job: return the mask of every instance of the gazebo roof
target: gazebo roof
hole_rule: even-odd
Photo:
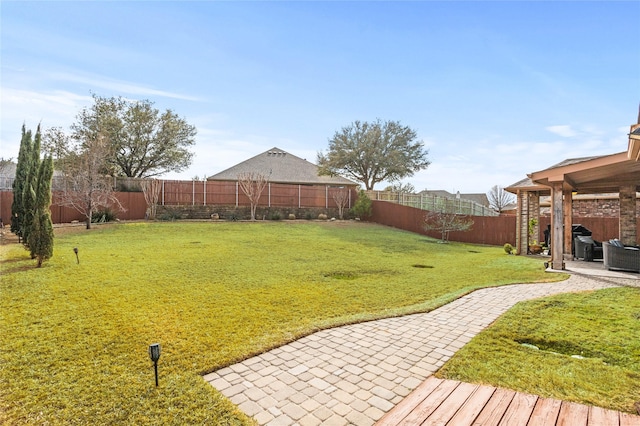
[[[640,161],[640,123],[635,125],[631,126],[631,130],[629,136],[629,141],[628,156],[630,160]]]
[[[527,177],[509,186],[504,188],[507,191],[516,194],[519,190],[523,190],[545,192],[550,192],[550,189],[548,187],[535,183],[528,177]]]
[[[595,193],[618,192],[621,186],[634,186],[636,190],[640,189],[640,162],[630,159],[627,151],[609,155],[566,160],[547,169],[532,173],[528,175],[533,183],[550,187],[553,183],[563,182],[563,189],[586,193]]]
[[[549,169],[546,170],[564,166],[568,166],[581,163],[587,161],[588,161],[602,157],[603,156],[592,156],[590,157],[586,157],[570,159],[563,160],[563,161],[548,168]]]

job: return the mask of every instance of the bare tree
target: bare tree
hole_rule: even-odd
[[[141,182],[141,186],[148,208],[148,219],[156,219],[156,214],[158,201],[161,188],[161,184],[159,180],[155,179],[146,179]]]
[[[342,220],[344,215],[344,210],[349,202],[349,189],[345,188],[341,188],[333,193],[333,198],[338,208],[339,219]]]
[[[436,230],[441,232],[441,241],[444,242],[448,241],[449,232],[454,231],[466,231],[470,230],[474,223],[472,218],[465,216],[457,215],[451,212],[441,211],[443,212],[430,212],[425,215],[424,220],[424,230]]]
[[[494,185],[491,189],[487,194],[489,206],[497,212],[502,213],[506,207],[514,203],[515,201],[515,196],[512,194],[504,190],[504,188]]]
[[[255,213],[261,195],[268,182],[268,177],[262,174],[255,172],[245,172],[238,175],[238,182],[243,192],[249,199],[251,207],[251,220],[255,220]]]
[[[0,175],[4,175],[6,173],[10,166],[14,164],[12,158],[9,158],[5,159],[4,157],[0,157]]]
[[[407,193],[411,194],[415,193],[415,187],[413,184],[409,183],[403,183],[399,181],[397,181],[383,189],[386,191],[402,193]]]
[[[88,139],[69,151],[70,153],[61,164],[64,178],[64,183],[59,204],[73,208],[84,216],[86,220],[86,228],[90,230],[92,214],[101,207],[108,208],[114,207],[119,210],[125,210],[113,192],[112,177],[103,174],[105,162],[110,152],[109,145],[104,137],[99,135],[94,139]]]

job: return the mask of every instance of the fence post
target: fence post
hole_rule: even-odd
[[[301,208],[301,186],[299,183],[298,188],[298,208]]]
[[[271,182],[269,182],[268,185],[268,207],[271,207]]]
[[[329,186],[327,184],[325,187],[325,207],[327,210],[328,206],[328,190]]]
[[[207,206],[206,205],[206,176],[205,179],[203,181],[203,205]]]
[[[235,184],[236,188],[235,192],[236,200],[236,207],[240,206],[239,205],[239,197],[238,193],[239,187],[238,189],[239,183],[237,180]]]
[[[165,203],[165,182],[163,179],[162,184],[162,204],[164,207]]]

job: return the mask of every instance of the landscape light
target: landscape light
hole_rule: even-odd
[[[76,256],[77,262],[77,264],[79,264],[78,249],[77,247],[74,247],[73,250]]]
[[[149,346],[149,355],[152,361],[154,362],[155,378],[156,388],[158,385],[158,361],[160,357],[161,351],[161,349],[160,344],[156,343]]]

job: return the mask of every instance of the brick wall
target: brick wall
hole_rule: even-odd
[[[578,199],[573,201],[573,218],[590,217],[619,218],[620,203],[618,198],[603,198],[601,199],[590,199],[584,200]],[[636,217],[640,218],[640,197],[636,201]],[[550,216],[550,208],[544,208],[540,211],[542,216]]]

